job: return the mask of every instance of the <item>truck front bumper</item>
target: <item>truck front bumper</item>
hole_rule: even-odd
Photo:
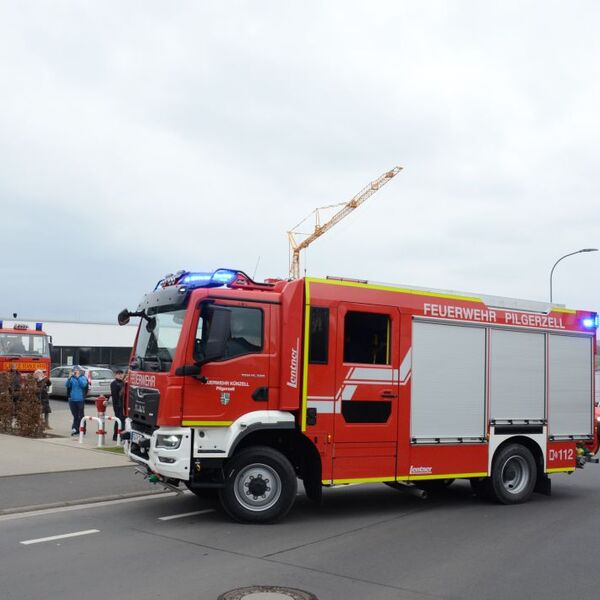
[[[134,424],[125,445],[126,454],[134,462],[144,465],[151,471],[167,479],[175,479],[189,482],[190,476],[190,471],[192,440],[192,430],[188,428],[159,428],[150,435],[136,430]],[[170,439],[171,447],[165,445],[165,438]],[[176,447],[173,443],[174,438],[179,438],[179,443]]]

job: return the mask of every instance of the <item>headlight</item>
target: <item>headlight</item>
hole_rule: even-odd
[[[156,447],[167,448],[172,449],[176,449],[181,445],[182,435],[177,435],[173,434],[163,435],[158,434],[156,441]]]

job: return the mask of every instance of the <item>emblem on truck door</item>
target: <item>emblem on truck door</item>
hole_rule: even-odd
[[[230,401],[230,393],[228,392],[222,392],[220,396],[220,400],[222,405],[227,405]]]

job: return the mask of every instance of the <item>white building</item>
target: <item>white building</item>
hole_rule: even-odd
[[[124,366],[128,365],[132,347],[137,329],[136,325],[120,326],[116,324],[43,320],[37,320],[42,322],[43,331],[51,337],[52,345],[51,356],[53,366],[64,364],[69,365],[81,364],[86,365],[104,365],[114,367]],[[26,324],[34,330],[37,322],[26,319],[16,319],[11,318],[1,319],[6,327],[11,327],[15,322]]]

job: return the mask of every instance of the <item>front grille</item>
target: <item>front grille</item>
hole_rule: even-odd
[[[153,388],[147,388],[135,386],[130,386],[128,398],[128,415],[135,424],[133,428],[146,433],[151,433],[156,429],[159,406],[160,392]]]

